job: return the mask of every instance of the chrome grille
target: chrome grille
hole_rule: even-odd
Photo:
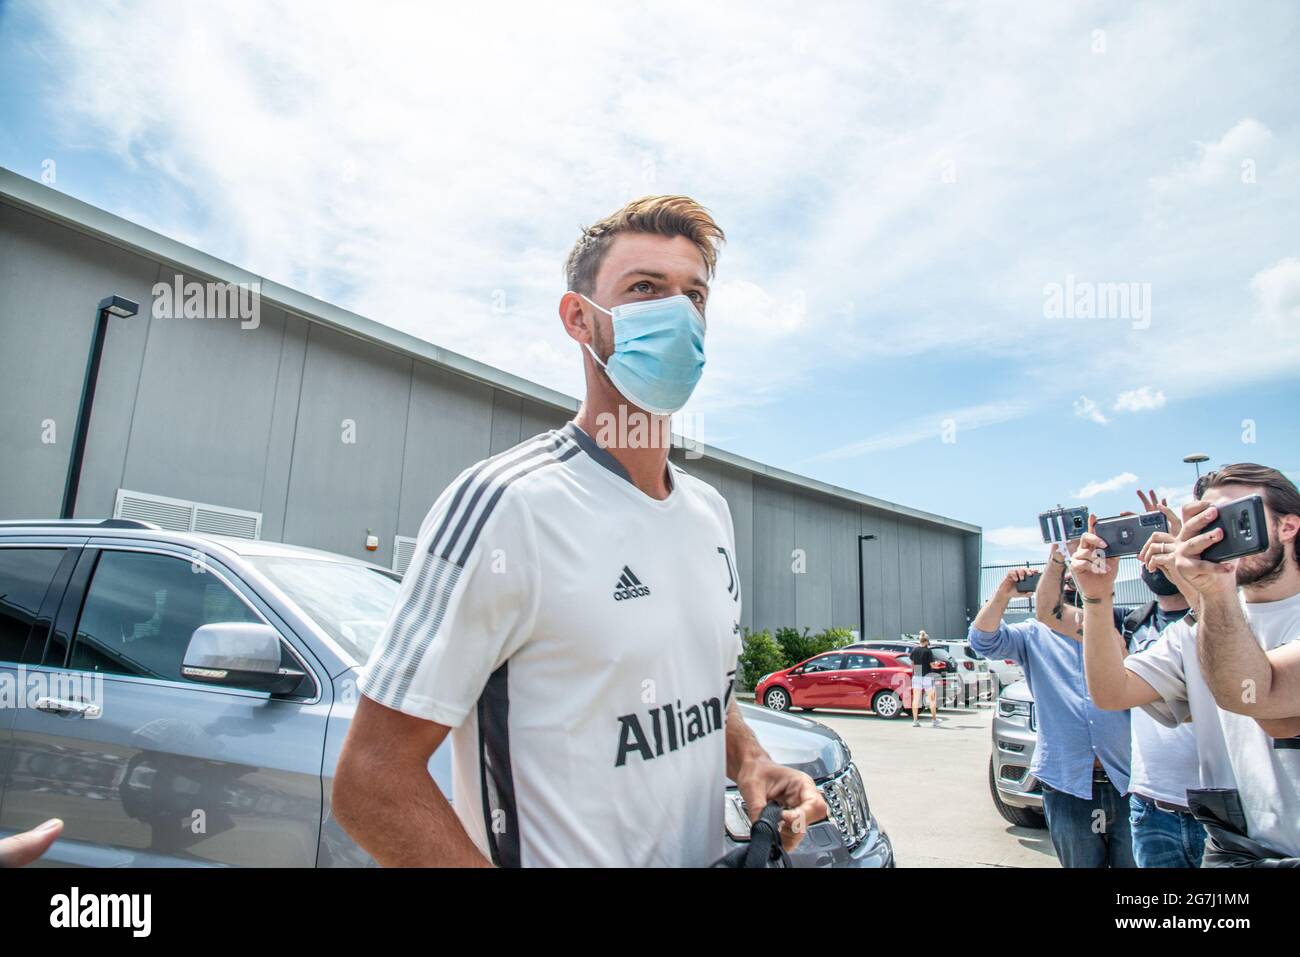
[[[870,814],[864,786],[859,772],[854,764],[850,763],[846,769],[838,775],[820,784],[819,789],[828,806],[831,820],[835,822],[847,847],[851,849],[857,846],[866,836],[869,830]]]

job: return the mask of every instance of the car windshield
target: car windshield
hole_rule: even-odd
[[[276,585],[360,664],[367,661],[385,626],[400,589],[400,580],[377,569],[358,563],[280,556],[253,556],[248,560]]]

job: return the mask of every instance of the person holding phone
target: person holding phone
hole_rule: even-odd
[[[1195,733],[1191,723],[1184,723],[1169,729],[1140,709],[1131,710],[1131,739],[1130,822],[1136,863],[1143,868],[1200,868],[1206,836],[1205,829],[1187,807],[1186,791],[1199,786],[1199,765]],[[1140,573],[1143,582],[1154,598],[1125,617],[1121,631],[1130,641],[1130,653],[1138,653],[1152,644],[1167,627],[1188,615],[1191,606],[1182,591],[1190,590],[1178,575],[1144,564]],[[1153,490],[1149,493],[1137,492],[1146,513],[1163,513],[1170,531],[1154,531],[1139,553],[1139,561],[1175,540],[1182,524],[1177,514]]]
[[[988,658],[1009,658],[1021,665],[1033,696],[1038,728],[1038,743],[1029,772],[1042,783],[1044,811],[1052,843],[1063,868],[1135,868],[1129,824],[1130,725],[1128,716],[1102,711],[1088,697],[1084,686],[1082,652],[1075,607],[1066,605],[1062,594],[1064,561],[1054,544],[1035,596],[1040,617],[1012,624],[1003,619],[1008,603],[1017,596],[1019,583],[1034,573],[1028,568],[1012,569],[972,622],[968,635],[971,647]],[[1122,653],[1122,642],[1112,617],[1107,636],[1117,653]]]
[[[1196,482],[1197,500],[1184,507],[1177,542],[1155,542],[1143,555],[1149,566],[1181,577],[1190,591],[1192,613],[1170,626],[1143,651],[1124,657],[1107,636],[1111,591],[1118,563],[1104,558],[1100,538],[1086,534],[1071,566],[1084,598],[1084,658],[1089,692],[1098,706],[1111,712],[1140,708],[1170,728],[1190,719],[1197,739],[1199,787],[1188,790],[1188,807],[1208,831],[1202,866],[1300,866],[1300,729],[1293,718],[1267,717],[1280,711],[1248,713],[1258,700],[1260,682],[1273,691],[1260,659],[1300,637],[1300,569],[1295,541],[1300,530],[1300,490],[1279,470],[1244,462],[1208,473]],[[1218,507],[1254,493],[1263,496],[1270,541],[1266,551],[1221,563],[1204,561],[1203,552],[1225,537],[1222,529],[1206,529],[1218,516]],[[1258,650],[1243,648],[1245,640]]]

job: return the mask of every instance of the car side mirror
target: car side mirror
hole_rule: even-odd
[[[796,676],[802,674],[804,670],[801,666],[797,668],[793,669],[787,673],[792,676]]]
[[[260,623],[236,622],[220,622],[201,626],[194,631],[186,650],[181,670],[182,676],[194,681],[275,693],[283,693],[293,689],[303,677],[303,672],[292,669],[282,669],[280,636],[273,627]]]

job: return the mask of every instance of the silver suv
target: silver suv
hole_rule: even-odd
[[[341,829],[329,810],[333,771],[357,701],[356,677],[384,626],[398,592],[399,576],[386,569],[336,554],[269,542],[165,531],[141,521],[0,522],[0,838],[28,829],[55,815],[66,821],[63,836],[43,859],[49,864],[100,866],[366,866],[374,863]],[[814,722],[742,705],[759,739],[773,757],[814,775],[832,811],[832,819],[812,826],[793,858],[798,866],[893,867],[892,846],[870,813],[859,776],[839,735]],[[446,795],[451,793],[450,747],[432,755],[429,772]],[[734,819],[740,800],[730,788],[725,794],[730,845],[746,838],[747,829]]]
[[[1036,707],[1027,683],[1022,680],[1009,685],[1000,693],[992,725],[992,752],[989,763],[989,787],[995,806],[1003,818],[1013,825],[1030,828],[1044,828],[1045,822],[1042,807],[1042,785],[1030,771],[1037,739],[1037,722]]]

